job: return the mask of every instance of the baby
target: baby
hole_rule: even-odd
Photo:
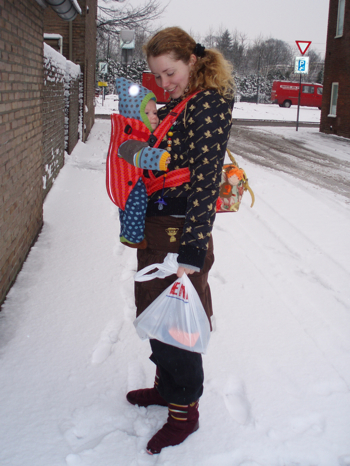
[[[130,247],[143,249],[147,247],[147,242],[144,236],[145,217],[148,199],[145,185],[140,177],[130,193],[127,199],[124,210],[119,209],[119,214],[121,226],[120,231],[120,241],[125,245]],[[147,89],[123,78],[117,78],[116,82],[116,86],[119,97],[119,113],[125,117],[132,118],[142,121],[151,132],[155,130],[159,123],[159,119],[157,115],[156,98],[154,94]],[[118,150],[118,156],[136,167],[149,170],[166,171],[170,158],[170,154],[163,149],[155,148],[151,147],[145,142],[130,139],[121,144]]]

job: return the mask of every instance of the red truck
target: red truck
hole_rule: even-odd
[[[168,92],[164,91],[162,88],[157,85],[155,79],[154,75],[150,72],[143,72],[142,79],[142,85],[146,88],[152,91],[155,95],[157,99],[157,103],[162,104],[164,104],[170,100],[170,96]]]
[[[273,84],[271,94],[271,99],[272,103],[277,103],[281,107],[286,107],[288,108],[292,105],[298,105],[299,91],[300,86],[298,82],[276,81],[273,81]],[[300,105],[304,106],[315,107],[321,109],[322,101],[323,86],[316,83],[301,83]]]

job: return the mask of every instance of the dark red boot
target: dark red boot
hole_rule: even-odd
[[[191,434],[199,429],[199,422],[198,401],[188,405],[184,405],[168,404],[169,414],[167,422],[152,438],[148,443],[146,450],[150,455],[159,454],[163,448],[180,444]]]
[[[128,392],[126,396],[128,402],[134,405],[137,405],[141,407],[147,407],[153,405],[168,406],[168,403],[162,398],[157,389],[159,376],[158,373],[158,368],[157,368],[154,385],[154,387],[152,388],[141,389]]]

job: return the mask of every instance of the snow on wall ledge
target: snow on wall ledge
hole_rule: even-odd
[[[71,79],[78,79],[80,75],[80,65],[75,64],[67,59],[61,54],[44,42],[44,67],[47,68],[55,67],[58,72],[56,78],[57,80],[62,81],[66,75]]]
[[[80,66],[73,63],[44,42],[43,58],[44,76],[43,105],[44,132],[43,135],[43,181],[44,197],[47,194],[64,164],[64,151],[70,152],[75,145],[78,139],[80,114],[79,101],[79,97],[80,90],[79,85],[81,78]]]

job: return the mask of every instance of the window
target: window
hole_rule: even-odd
[[[314,86],[303,85],[302,87],[302,91],[303,93],[314,94]]]
[[[338,7],[337,22],[336,33],[336,37],[341,37],[343,34],[344,21],[345,7],[345,0],[338,0]]]
[[[330,108],[330,112],[329,116],[334,116],[334,118],[337,114],[337,107],[338,89],[339,83],[332,83],[331,99]]]
[[[323,88],[319,87],[317,89],[317,93],[318,95],[322,95],[323,93]]]

